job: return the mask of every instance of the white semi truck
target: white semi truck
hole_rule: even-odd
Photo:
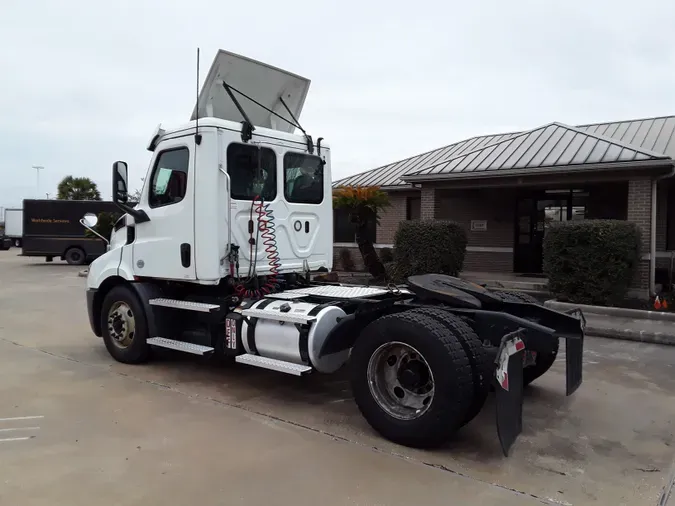
[[[547,309],[525,295],[494,292],[451,276],[428,274],[411,277],[405,285],[382,287],[360,286],[312,281],[312,272],[332,270],[333,248],[330,147],[321,138],[313,139],[298,123],[310,82],[300,76],[221,50],[216,56],[189,122],[174,128],[157,127],[147,147],[153,154],[138,205],[128,206],[128,164],[120,161],[113,163],[113,200],[126,213],[115,225],[107,252],[91,263],[87,279],[87,304],[91,327],[115,360],[129,364],[148,361],[155,346],[193,354],[230,357],[239,363],[299,376],[314,373],[328,374],[349,366],[354,399],[365,418],[381,435],[397,443],[417,447],[439,446],[480,411],[491,388],[495,387],[498,433],[505,455],[521,431],[523,387],[548,370],[557,356],[559,337],[566,340],[567,395],[581,385],[584,317],[579,310],[572,315]],[[96,219],[89,214],[81,222],[93,228]]]

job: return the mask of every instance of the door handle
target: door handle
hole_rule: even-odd
[[[191,245],[187,243],[180,244],[180,253],[182,266],[186,268],[190,267],[191,263]]]

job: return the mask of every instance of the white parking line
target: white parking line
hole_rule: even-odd
[[[32,436],[28,437],[24,437],[10,438],[0,439],[0,443],[4,442],[19,441],[28,440],[32,438]]]
[[[37,416],[26,416],[20,417],[4,418],[0,418],[0,422],[9,421],[19,420],[40,419],[45,417],[43,415],[39,415]]]
[[[17,427],[15,428],[4,428],[0,429],[0,432],[19,431],[22,430],[38,430],[41,428],[39,427]]]

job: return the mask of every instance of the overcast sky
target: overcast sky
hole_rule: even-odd
[[[607,0],[553,2],[530,0],[455,2],[344,0],[332,2],[260,0],[254,3],[219,0],[119,0],[113,3],[72,0],[0,0],[0,208],[20,205],[22,199],[52,194],[63,175],[88,176],[98,183],[104,198],[110,198],[110,166],[116,158],[129,161],[132,186],[140,187],[150,156],[145,147],[158,122],[168,126],[188,121],[194,104],[196,46],[202,49],[202,80],[218,48],[242,54],[305,76],[313,81],[300,122],[312,136],[323,136],[332,148],[333,175],[336,179],[479,134],[528,129],[554,120],[572,124],[675,114],[675,43],[673,37],[675,2]],[[33,165],[44,165],[38,189]]]

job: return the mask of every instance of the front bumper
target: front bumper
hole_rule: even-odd
[[[97,289],[87,289],[86,294],[87,309],[89,320],[90,326],[93,332],[96,336],[101,337],[102,335],[100,324],[99,317],[95,309],[95,304],[97,292]]]

